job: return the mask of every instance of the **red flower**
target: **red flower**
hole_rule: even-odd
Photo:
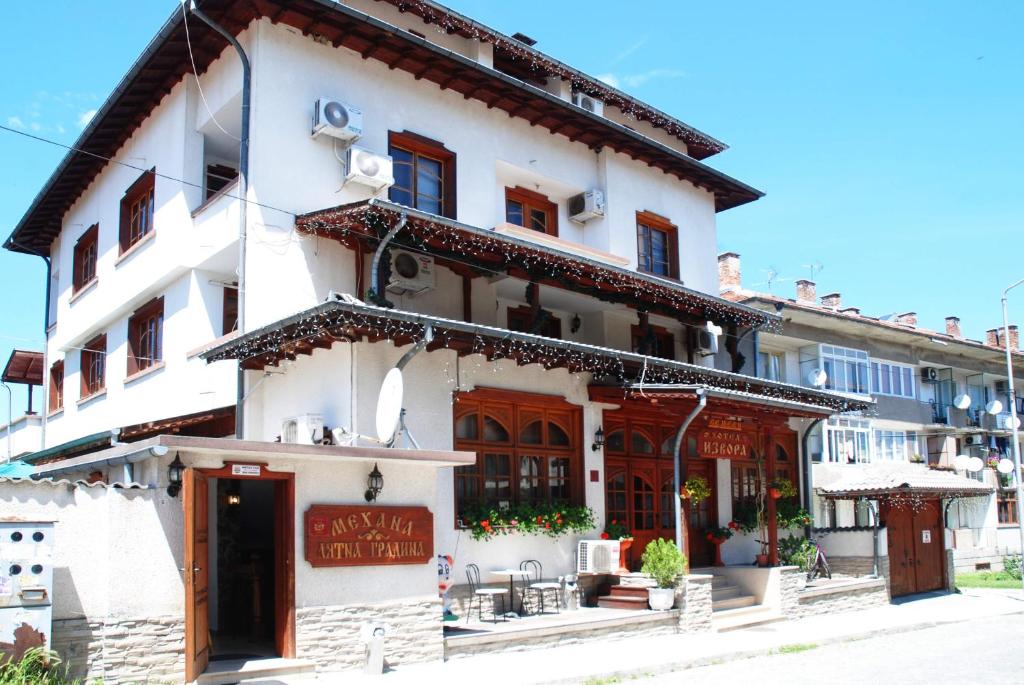
[[[730,521],[727,525],[727,527],[733,530],[739,529],[739,525],[734,521]]]
[[[549,523],[545,523],[545,529],[549,529],[551,528],[551,524]]]
[[[541,522],[542,524],[542,519],[543,517],[538,515],[536,518],[536,523],[540,524]]]
[[[613,519],[611,522],[613,525],[616,524],[617,524],[617,520]]]
[[[511,526],[516,526],[518,525],[518,521],[515,519],[513,519],[509,522]]]
[[[708,533],[706,537],[708,541],[714,541],[714,537],[713,534],[709,533]]]
[[[609,539],[609,534],[606,532],[602,532],[600,536],[600,538],[604,540]]]

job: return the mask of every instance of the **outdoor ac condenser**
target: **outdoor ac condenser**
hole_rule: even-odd
[[[581,540],[578,544],[577,573],[613,573],[619,568],[620,550],[620,545],[618,541],[604,540]]]
[[[282,423],[281,443],[288,443],[312,445],[321,443],[323,439],[323,415],[310,413],[286,419]]]

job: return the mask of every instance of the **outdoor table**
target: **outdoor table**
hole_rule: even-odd
[[[507,568],[509,569],[499,569],[490,571],[489,574],[497,576],[508,576],[509,580],[510,604],[511,612],[506,612],[512,614],[517,617],[522,616],[523,602],[521,597],[520,602],[520,606],[518,612],[515,608],[515,594],[514,581],[516,577],[525,578],[529,577],[529,572],[525,570]]]

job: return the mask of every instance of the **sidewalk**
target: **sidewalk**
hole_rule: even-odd
[[[1012,591],[975,589],[959,594],[930,594],[886,606],[855,612],[780,622],[731,632],[665,636],[594,643],[455,659],[449,662],[403,667],[374,678],[352,673],[321,673],[295,683],[338,682],[385,685],[399,685],[441,682],[474,682],[485,676],[487,685],[580,683],[589,679],[653,675],[769,653],[787,645],[804,644],[820,645],[886,634],[894,634],[933,626],[1007,614],[1024,613],[1024,601],[1019,590]]]

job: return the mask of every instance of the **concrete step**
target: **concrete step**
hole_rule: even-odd
[[[617,598],[628,597],[638,597],[643,599],[646,601],[649,595],[647,587],[628,586],[618,585],[611,586],[609,596]]]
[[[732,597],[718,600],[712,600],[712,612],[719,612],[755,606],[757,603],[755,597],[751,595],[737,595]]]
[[[302,659],[264,658],[211,661],[205,672],[196,678],[195,685],[226,685],[254,680],[311,674],[316,672],[316,665],[313,661]]]
[[[646,610],[648,607],[648,599],[646,595],[642,597],[630,596],[603,596],[598,598],[597,603],[599,607],[634,610]]]
[[[756,605],[753,606],[715,612],[712,617],[712,629],[717,632],[725,632],[786,620],[785,616],[780,613],[775,608]]]
[[[712,588],[712,600],[717,601],[740,596],[742,593],[741,589],[737,586],[733,585],[724,585],[722,586]]]

